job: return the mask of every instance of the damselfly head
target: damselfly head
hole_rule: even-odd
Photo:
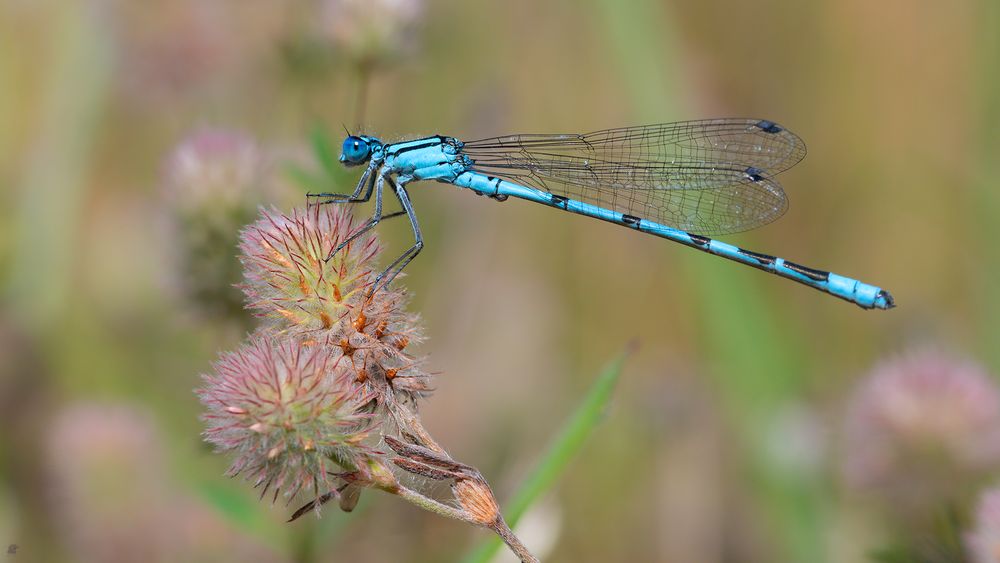
[[[376,140],[370,137],[366,137],[350,135],[344,140],[341,154],[339,160],[347,166],[354,166],[363,164],[370,159],[374,145],[378,144]]]

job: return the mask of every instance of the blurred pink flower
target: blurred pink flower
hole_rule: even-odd
[[[200,210],[207,206],[218,208],[244,204],[248,201],[254,201],[250,209],[254,209],[263,191],[263,180],[262,175],[265,165],[263,154],[252,137],[243,133],[219,128],[207,128],[195,132],[182,140],[173,151],[167,161],[165,186],[167,199],[182,210]]]
[[[859,489],[878,490],[905,504],[923,500],[937,502],[946,501],[961,488],[1000,466],[1000,390],[983,368],[971,362],[956,360],[932,351],[923,351],[882,362],[856,390],[847,411],[844,471],[849,483]]]
[[[240,293],[233,287],[241,280],[241,267],[233,251],[238,242],[238,230],[254,217],[258,205],[271,197],[268,159],[253,138],[240,132],[215,128],[197,130],[180,141],[166,161],[162,185],[170,222],[165,225],[165,251],[169,253],[172,262],[167,283],[198,318],[233,320],[243,326],[249,319],[244,309]]]
[[[208,411],[203,418],[208,426],[204,436],[221,451],[233,452],[236,456],[228,472],[232,475],[243,474],[257,486],[264,486],[262,496],[272,487],[276,498],[280,491],[290,498],[301,490],[314,495],[330,490],[330,473],[340,467],[352,471],[363,467],[368,450],[363,443],[372,427],[368,410],[372,397],[356,385],[353,371],[345,368],[346,362],[335,361],[322,346],[305,346],[292,340],[277,343],[271,337],[259,335],[238,351],[224,354],[215,366],[215,374],[204,377],[206,385],[197,392]]]
[[[419,0],[324,0],[321,16],[323,30],[335,45],[346,51],[358,64],[371,65],[386,62],[389,58],[403,54],[412,47],[415,31],[423,10],[423,2]]]
[[[965,536],[966,546],[972,563],[1000,563],[1000,489],[992,489],[985,492],[981,495],[974,516],[973,529]]]
[[[116,73],[125,94],[135,103],[146,105],[185,94],[190,95],[192,89],[219,76],[223,70],[233,65],[240,54],[236,40],[239,36],[231,32],[230,17],[223,7],[194,0],[179,0],[171,2],[129,2],[125,0],[96,0],[96,4],[107,22],[113,39],[117,42],[121,71]]]
[[[272,42],[286,24],[279,3],[261,3],[252,10],[239,10],[239,3],[231,0],[204,2],[197,0],[149,0],[142,2],[126,0],[89,0],[113,44],[118,67],[115,78],[126,100],[144,110],[163,108],[164,104],[174,105],[177,101],[202,102],[207,94],[238,86],[273,46]],[[156,117],[169,112],[150,112],[147,117]]]
[[[64,409],[57,414],[48,435],[46,467],[51,484],[50,506],[60,532],[59,539],[75,561],[123,562],[146,561],[181,561],[204,560],[279,561],[273,552],[250,537],[239,534],[214,511],[172,484],[167,468],[171,465],[163,456],[164,443],[153,418],[141,408],[121,404],[81,403]]]
[[[147,413],[118,405],[81,404],[61,411],[53,422],[48,441],[48,469],[53,484],[51,503],[66,535],[64,539],[81,560],[134,561],[155,559],[168,549],[170,540],[162,520],[168,495],[161,454],[162,443]]]

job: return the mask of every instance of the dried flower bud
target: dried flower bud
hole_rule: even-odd
[[[369,458],[368,463],[368,473],[367,480],[373,486],[380,489],[388,491],[395,491],[399,486],[399,482],[391,469],[379,461]]]
[[[479,479],[460,479],[452,487],[452,491],[461,508],[475,521],[484,526],[492,526],[500,516],[500,509],[488,485]]]
[[[338,504],[340,509],[345,512],[352,512],[359,502],[361,491],[361,487],[353,484],[347,484],[340,493]]]
[[[847,413],[845,473],[850,483],[858,488],[876,490],[906,504],[914,502],[943,502],[991,470],[1000,467],[1000,390],[979,365],[954,360],[937,353],[925,351],[882,363],[857,390]]]
[[[276,497],[280,489],[290,498],[302,489],[314,492],[330,490],[329,472],[336,469],[331,461],[350,470],[365,464],[369,449],[362,443],[371,428],[371,420],[364,408],[372,398],[353,383],[353,377],[321,347],[302,345],[293,341],[276,342],[271,338],[258,336],[237,352],[225,354],[216,365],[215,374],[205,377],[206,386],[197,392],[209,411],[203,418],[207,422],[206,439],[223,451],[233,451],[236,457],[229,471],[231,475],[243,474],[257,486],[274,487]]]

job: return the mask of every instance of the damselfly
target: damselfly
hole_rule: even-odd
[[[353,194],[308,194],[324,203],[364,202],[375,196],[374,216],[331,252],[330,256],[386,218],[407,214],[416,243],[391,263],[373,283],[372,291],[389,282],[423,249],[423,239],[406,186],[416,180],[434,180],[459,186],[500,201],[512,196],[613,223],[667,239],[784,277],[856,304],[865,309],[894,307],[890,292],[841,275],[806,267],[782,258],[746,250],[708,237],[745,231],[770,223],[782,215],[787,207],[786,195],[773,176],[797,164],[806,155],[805,145],[798,136],[772,121],[749,119],[713,119],[603,130],[585,134],[519,134],[465,142],[452,137],[436,136],[388,144],[372,136],[347,134],[339,160],[350,167],[368,164]],[[387,184],[395,194],[403,210],[382,216],[383,191]]]

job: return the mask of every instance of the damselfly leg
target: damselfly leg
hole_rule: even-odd
[[[325,261],[328,261],[338,252],[346,246],[376,226],[382,219],[382,210],[384,181],[388,173],[382,171],[373,181],[375,200],[375,209],[372,217],[356,231],[349,236],[337,246],[331,250]],[[367,196],[369,199],[373,189],[369,189]]]
[[[387,181],[393,189],[403,210],[393,215],[406,214],[410,221],[415,241],[414,245],[394,260],[375,280],[369,293],[369,297],[375,293],[380,286],[385,287],[420,253],[424,244],[418,221],[404,184],[396,184],[391,178],[385,177]]]
[[[366,168],[359,181],[353,194],[346,194],[322,192],[318,193],[306,193],[307,205],[319,205],[337,203],[360,203],[369,201],[373,190],[376,177],[373,173],[374,165]],[[325,201],[310,202],[310,198],[325,199]]]

